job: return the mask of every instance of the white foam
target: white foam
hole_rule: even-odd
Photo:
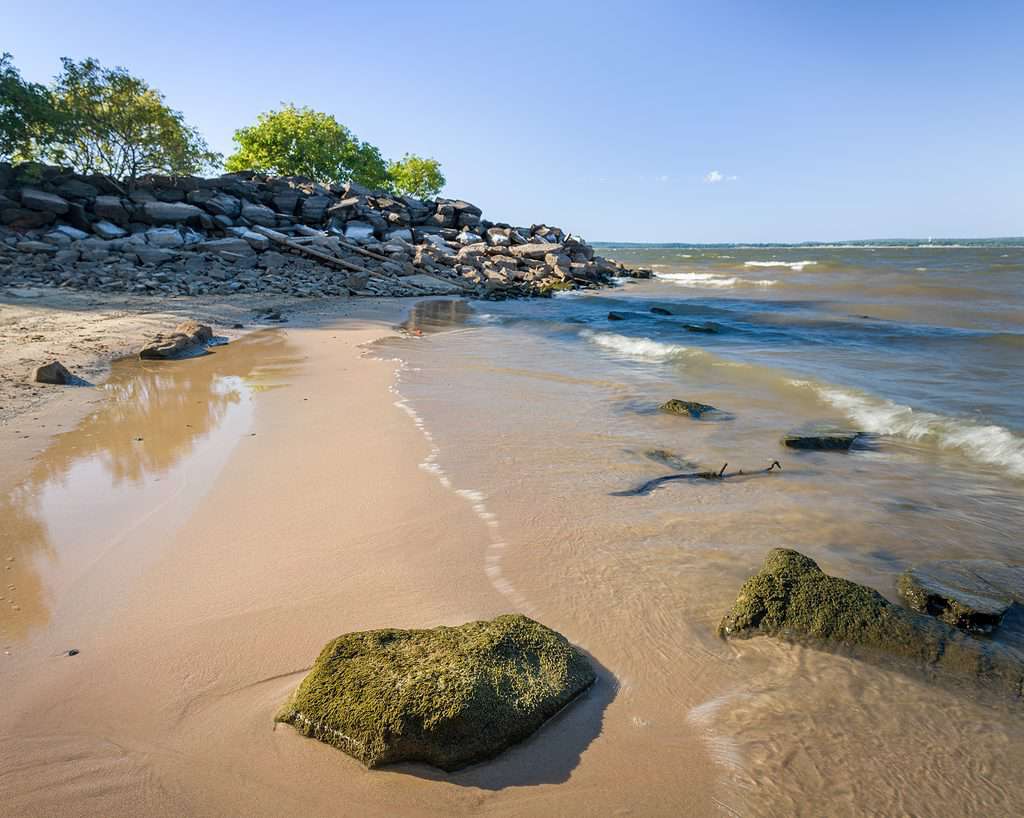
[[[815,260],[804,260],[796,262],[774,261],[750,261],[744,262],[744,267],[785,267],[797,272],[802,271],[805,267],[817,264]]]
[[[739,285],[770,286],[778,283],[774,280],[767,279],[757,280],[744,279],[734,276],[724,276],[711,273],[684,272],[670,273],[663,273],[655,272],[655,278],[666,280],[680,286],[694,288],[727,288]],[[652,265],[656,267],[660,265]]]
[[[1013,477],[1024,478],[1024,439],[1005,428],[997,425],[983,425],[970,421],[918,410],[889,401],[869,397],[837,388],[813,385],[805,381],[790,381],[795,386],[810,386],[825,401],[843,412],[863,431],[876,434],[895,436],[914,442],[926,442],[945,450],[957,450],[978,462],[1003,468]]]
[[[603,348],[629,356],[652,360],[665,360],[693,353],[688,347],[680,345],[660,342],[647,338],[633,338],[613,333],[601,332],[585,329],[580,332],[580,336]]]

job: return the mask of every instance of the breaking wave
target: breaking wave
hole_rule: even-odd
[[[970,421],[918,410],[890,401],[872,398],[837,388],[814,385],[804,381],[791,381],[792,385],[812,388],[821,399],[843,412],[864,432],[898,437],[914,442],[925,442],[946,450],[958,450],[977,462],[1003,468],[1013,477],[1024,478],[1024,438],[1001,426],[980,424]]]
[[[774,261],[750,261],[744,262],[744,267],[785,267],[797,272],[802,271],[805,267],[818,264],[813,260],[805,260],[796,262]]]
[[[602,348],[626,355],[651,360],[667,360],[684,355],[697,353],[698,352],[682,345],[660,342],[647,338],[635,338],[613,333],[601,332],[585,329],[580,332],[580,336]]]
[[[723,276],[711,273],[684,272],[674,273],[664,273],[656,272],[655,277],[670,281],[680,286],[689,287],[705,287],[726,288],[742,284],[758,286],[770,286],[776,284],[775,280],[750,280],[739,278],[735,276]]]

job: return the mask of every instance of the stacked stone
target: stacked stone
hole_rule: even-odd
[[[463,294],[495,298],[546,295],[558,290],[603,286],[620,275],[650,275],[645,271],[632,271],[599,256],[580,238],[543,224],[520,227],[484,220],[481,209],[461,199],[423,200],[371,190],[352,183],[325,186],[299,177],[267,177],[248,172],[210,178],[145,176],[130,190],[102,175],[81,176],[64,169],[31,163],[14,166],[0,163],[0,285],[51,285],[108,292],[162,293],[180,295],[268,292],[312,297],[342,295],[415,296],[427,294]],[[316,253],[294,252],[296,243]],[[325,264],[324,255],[341,262]]]

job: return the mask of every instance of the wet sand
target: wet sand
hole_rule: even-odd
[[[602,622],[572,615],[571,604],[547,604],[542,620],[592,652],[602,674],[594,691],[527,742],[497,760],[453,775],[413,766],[370,772],[340,752],[271,722],[274,713],[328,639],[346,631],[388,626],[425,627],[488,617],[519,608],[490,570],[494,539],[473,498],[447,487],[429,468],[433,445],[393,389],[398,362],[367,357],[363,345],[390,332],[403,307],[394,303],[354,307],[332,327],[262,330],[200,359],[172,363],[115,365],[104,394],[64,417],[72,431],[35,443],[36,457],[4,459],[0,541],[5,599],[0,604],[0,803],[5,814],[20,816],[206,815],[729,814],[713,797],[713,784],[720,774],[696,724],[673,735],[671,748],[652,745],[621,695],[630,680],[616,679],[599,647]],[[13,452],[14,431],[0,430],[0,445]]]

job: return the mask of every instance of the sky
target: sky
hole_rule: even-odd
[[[554,224],[594,241],[760,242],[908,237],[1024,236],[1024,2],[844,1],[572,2],[329,2],[291,5],[278,2],[36,2],[0,0],[0,51],[9,51],[26,79],[50,81],[64,55],[124,66],[157,87],[218,152],[231,153],[233,131],[286,101],[328,112],[391,159],[410,152],[439,159],[448,181],[444,194],[474,202],[493,221]]]

